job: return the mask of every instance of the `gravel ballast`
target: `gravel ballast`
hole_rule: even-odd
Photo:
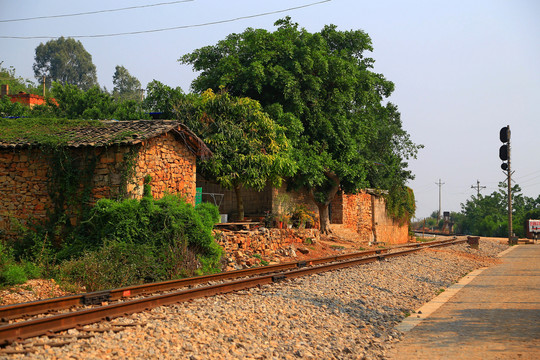
[[[300,278],[235,293],[217,296],[169,306],[160,307],[147,312],[114,319],[109,323],[96,324],[85,328],[100,328],[128,323],[133,324],[121,331],[106,331],[85,339],[69,338],[84,333],[74,329],[64,333],[66,337],[54,341],[73,342],[59,347],[49,346],[53,340],[45,337],[36,338],[8,346],[6,350],[33,349],[34,353],[9,355],[9,358],[52,359],[297,359],[384,359],[387,352],[403,335],[394,328],[399,322],[448,287],[474,269],[498,263],[496,255],[508,247],[500,242],[481,239],[478,251],[465,244],[420,251],[414,254],[350,268]]]

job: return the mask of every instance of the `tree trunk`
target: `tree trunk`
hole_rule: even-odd
[[[239,221],[243,221],[244,219],[244,206],[243,199],[241,194],[241,190],[239,185],[235,185],[234,189],[236,197],[237,203],[238,222]]]
[[[339,188],[340,184],[340,180],[337,175],[331,172],[326,172],[325,175],[332,181],[333,185],[326,194],[326,201],[321,203],[321,202],[316,201],[312,190],[311,193],[314,201],[318,208],[319,212],[320,229],[320,233],[323,234],[328,235],[332,233],[330,227],[329,208],[328,210],[329,205],[335,196]]]
[[[320,229],[320,233],[323,234],[328,235],[332,233],[332,232],[329,225],[330,225],[329,212],[329,204],[327,203],[325,204],[316,202],[319,212]]]

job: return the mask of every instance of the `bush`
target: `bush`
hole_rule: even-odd
[[[41,269],[33,263],[28,261],[23,261],[19,264],[15,261],[12,249],[0,242],[0,286],[8,286],[25,283],[28,279],[39,278],[41,275]]]
[[[108,241],[98,250],[85,252],[82,256],[77,259],[64,262],[61,267],[60,281],[64,281],[73,282],[85,286],[87,291],[93,291],[111,288],[121,287],[127,285],[133,285],[156,281],[163,280],[163,276],[159,275],[159,263],[155,257],[153,249],[146,245],[129,244],[124,242],[116,241]]]
[[[213,273],[220,270],[220,260],[223,252],[212,236],[212,228],[219,219],[218,208],[211,204],[199,205],[197,209],[177,196],[168,195],[157,201],[148,196],[140,200],[125,200],[121,201],[101,200],[90,210],[88,216],[74,232],[72,237],[66,243],[58,257],[68,260],[62,267],[63,280],[70,280],[86,286],[88,291],[170,279],[195,274]]]
[[[204,202],[197,205],[195,209],[199,215],[200,215],[204,225],[212,229],[215,224],[220,222],[221,218],[218,207],[208,202]]]
[[[0,280],[3,285],[7,285],[9,286],[14,285],[21,284],[25,283],[28,279],[24,267],[17,265],[10,265],[5,268],[0,275]]]
[[[27,261],[26,261],[22,263],[22,266],[26,275],[29,279],[36,279],[41,277],[42,273],[42,269],[37,265],[31,262]]]

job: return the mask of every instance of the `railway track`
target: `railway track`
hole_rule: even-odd
[[[232,292],[303,276],[382,260],[393,257],[406,255],[427,248],[452,245],[468,241],[465,239],[453,239],[403,245],[399,247],[365,251],[303,261],[293,262],[227,272],[223,273],[135,286],[37,301],[0,307],[0,317],[3,322],[18,321],[0,326],[0,346],[24,339],[53,333],[130,314],[147,310],[156,307],[214,295]],[[50,312],[65,311],[67,308],[71,311],[51,315]],[[30,316],[43,316],[30,320],[23,320]],[[157,292],[163,292],[157,295],[141,296]]]

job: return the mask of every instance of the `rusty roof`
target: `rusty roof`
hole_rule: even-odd
[[[196,136],[187,126],[176,120],[140,120],[124,121],[104,120],[91,124],[74,121],[72,126],[63,127],[61,130],[50,130],[47,135],[61,139],[62,146],[73,147],[98,147],[116,145],[135,145],[147,140],[166,133],[171,132],[178,138],[182,140],[187,147],[198,156],[205,157],[211,156],[211,152],[201,139]],[[39,140],[25,137],[24,134],[13,140],[8,140],[0,138],[0,149],[19,148],[31,147],[43,145]]]

